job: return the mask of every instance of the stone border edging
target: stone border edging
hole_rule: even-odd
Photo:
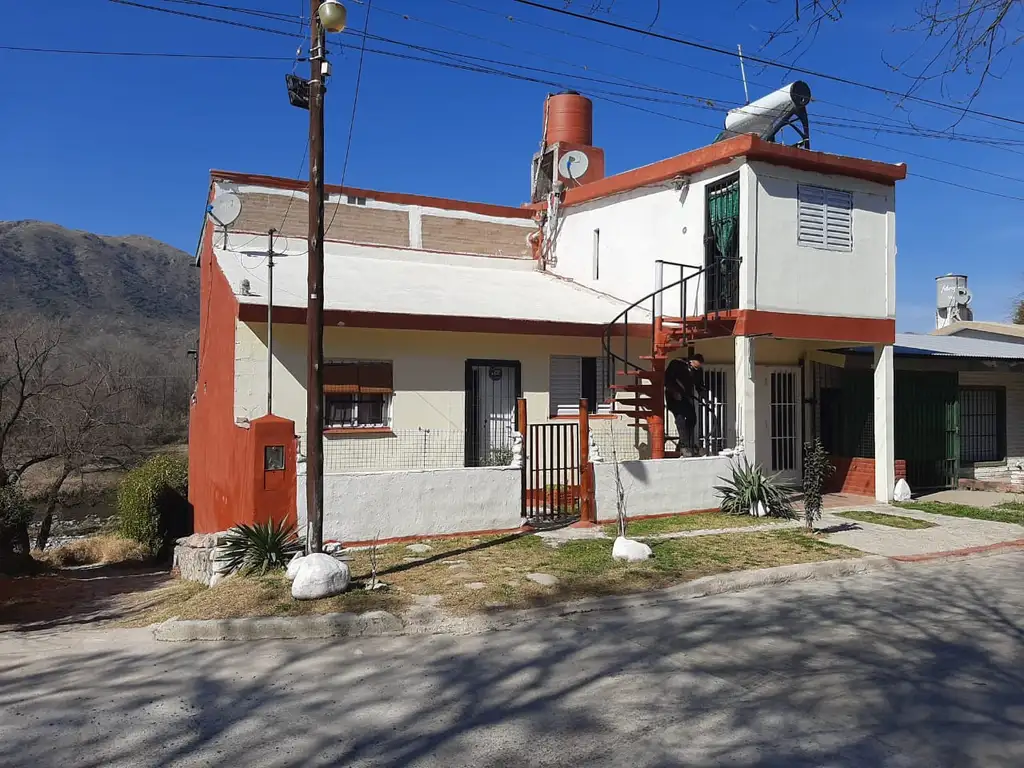
[[[438,609],[412,611],[407,621],[385,611],[373,611],[361,614],[341,613],[293,617],[259,617],[213,620],[170,620],[152,626],[155,639],[168,642],[303,639],[438,634],[464,635],[509,629],[522,624],[594,612],[636,608],[741,591],[753,588],[809,580],[837,578],[869,572],[892,571],[922,563],[987,555],[1024,548],[1024,538],[995,544],[944,552],[889,557],[874,555],[712,575],[654,592],[599,598],[589,598],[543,607],[461,617],[446,616]]]

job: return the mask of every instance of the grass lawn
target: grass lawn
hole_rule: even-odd
[[[358,588],[333,599],[301,602],[290,600],[290,584],[280,573],[263,577],[234,577],[211,589],[182,581],[161,591],[152,611],[131,621],[136,626],[175,617],[190,619],[264,615],[288,615],[381,609],[399,613],[418,595],[442,595],[442,606],[451,613],[462,615],[483,610],[532,607],[574,598],[631,593],[666,587],[716,573],[859,556],[858,551],[831,544],[798,531],[782,531],[729,534],[652,542],[655,557],[643,563],[627,564],[611,559],[611,539],[575,541],[554,549],[533,535],[431,541],[432,552],[414,557],[402,544],[379,548],[379,576],[391,589],[369,593]],[[369,578],[368,552],[351,552],[350,566],[356,583]],[[559,579],[555,586],[543,586],[525,578],[530,573],[544,573]]]
[[[943,515],[1024,525],[1024,502],[1006,502],[994,508],[984,508],[965,505],[936,502],[897,502],[895,506]]]
[[[748,527],[766,524],[787,522],[779,518],[758,518],[747,515],[728,515],[720,513],[699,513],[701,514],[679,515],[629,521],[627,527],[627,532],[629,537],[641,537],[674,532]],[[618,531],[617,523],[603,525],[604,532],[611,536],[616,536]]]
[[[839,513],[836,516],[861,522],[871,523],[901,529],[923,529],[936,527],[936,523],[909,517],[885,514],[868,511],[850,511]]]

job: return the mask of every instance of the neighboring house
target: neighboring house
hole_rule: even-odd
[[[590,113],[589,100],[572,93],[549,97],[546,148],[535,163],[533,202],[518,208],[401,194],[329,187],[325,253],[324,412],[326,536],[347,540],[515,527],[532,494],[578,482],[557,455],[578,452],[578,402],[587,398],[594,450],[604,459],[626,460],[631,481],[631,515],[715,507],[713,486],[731,459],[717,452],[730,447],[792,480],[800,479],[802,442],[809,434],[812,359],[867,345],[872,351],[870,443],[876,462],[873,494],[889,499],[894,488],[895,183],[906,176],[906,167],[788,147],[746,134],[615,176],[603,177],[603,153],[590,145],[591,128],[558,117]],[[198,530],[211,531],[267,516],[269,508],[304,508],[302,470],[306,425],[306,185],[280,178],[214,171],[209,199],[223,222],[208,220],[197,260],[202,271],[199,373],[190,428],[190,488]],[[700,429],[709,457],[674,459],[674,432],[666,423],[662,376],[668,359],[691,349],[705,356],[714,402]],[[267,232],[276,229],[273,277],[273,356],[268,356]],[[610,476],[600,464],[595,469],[599,517],[607,518]],[[519,451],[515,434],[526,433],[526,473],[509,468]],[[268,358],[274,393],[268,407]],[[299,441],[281,441],[290,428]]]
[[[1024,344],[1024,325],[994,322],[976,321],[962,321],[934,330],[932,334],[940,336],[947,336],[1017,344]]]
[[[1024,348],[1018,344],[945,335],[897,334],[895,350],[894,445],[901,472],[915,492],[961,487],[998,490],[1024,491]],[[873,478],[873,415],[870,360],[865,350],[852,350],[842,357],[836,355],[812,363],[812,434],[820,434],[827,450],[839,459],[832,488],[852,494],[871,490]]]

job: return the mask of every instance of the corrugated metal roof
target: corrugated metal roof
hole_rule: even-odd
[[[920,355],[991,359],[1024,360],[1024,345],[1008,342],[1001,342],[955,336],[940,336],[920,334],[896,333],[895,350],[896,355]]]

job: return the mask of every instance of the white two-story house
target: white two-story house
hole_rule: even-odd
[[[531,424],[577,425],[580,400],[587,399],[592,437],[549,429],[542,445],[526,444],[529,489],[565,487],[573,481],[530,474],[557,452],[576,452],[584,439],[604,458],[672,462],[673,473],[702,459],[675,459],[674,430],[666,425],[661,375],[669,358],[695,350],[705,357],[713,402],[701,415],[701,440],[707,454],[735,447],[770,471],[799,478],[805,427],[807,361],[827,359],[831,348],[874,347],[876,496],[890,499],[893,488],[892,348],[895,329],[895,187],[906,167],[773,144],[752,135],[737,136],[634,170],[605,177],[603,152],[592,145],[591,102],[577,93],[551,95],[545,105],[545,149],[535,157],[531,203],[510,207],[412,195],[328,187],[325,261],[324,472],[338,474],[445,470],[509,464],[515,435]],[[190,489],[199,530],[222,530],[232,519],[232,499],[257,497],[273,481],[242,454],[251,447],[250,426],[269,417],[294,425],[300,471],[306,436],[306,186],[281,178],[213,171],[209,195],[211,210],[197,258],[202,274],[199,378],[192,411]],[[267,252],[268,230],[275,229],[272,299]],[[268,341],[268,310],[272,305],[272,350]]]

